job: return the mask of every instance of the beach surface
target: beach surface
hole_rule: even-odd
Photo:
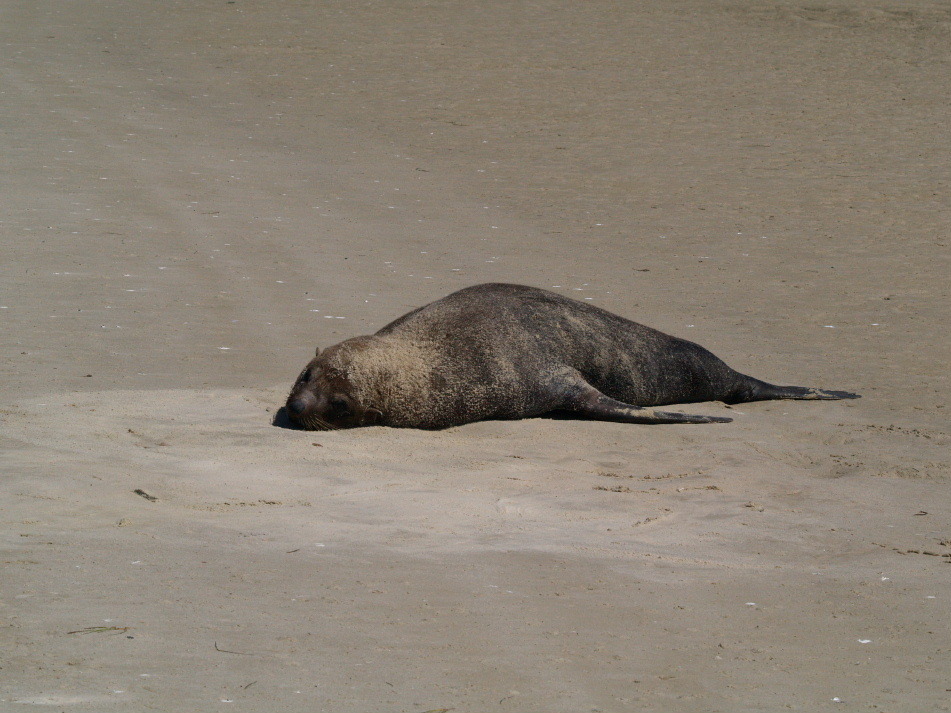
[[[0,565],[0,710],[503,712],[951,711],[951,417],[948,374],[951,10],[943,1],[711,2],[343,2],[40,0],[0,6]],[[859,392],[861,400],[690,405],[684,411],[734,417],[728,425],[642,426],[558,419],[478,423],[438,432],[378,428],[312,433],[275,427],[271,421],[314,349],[374,331],[405,312],[465,286],[490,281],[525,283],[559,292],[703,345],[740,371],[774,382]]]

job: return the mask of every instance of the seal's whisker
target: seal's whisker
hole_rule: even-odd
[[[313,430],[323,430],[328,431],[333,430],[337,430],[337,428],[331,424],[313,415],[310,420],[310,424],[316,424],[317,428]]]

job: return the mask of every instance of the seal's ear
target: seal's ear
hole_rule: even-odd
[[[321,349],[318,347],[317,346],[315,353],[315,357],[319,356],[320,354]]]

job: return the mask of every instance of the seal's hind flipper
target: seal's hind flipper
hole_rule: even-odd
[[[810,387],[774,385],[748,376],[743,376],[745,382],[739,392],[740,399],[729,399],[728,402],[735,403],[762,400],[792,399],[799,400],[836,400],[861,398],[859,394],[843,391],[826,390]]]
[[[734,420],[727,417],[696,415],[673,412],[661,411],[651,408],[640,407],[618,401],[605,395],[578,375],[576,384],[560,408],[588,419],[628,423],[648,424],[705,423],[725,423]]]
[[[832,400],[855,399],[862,397],[858,394],[843,391],[825,390],[816,388],[804,387],[784,387],[788,389],[803,389],[803,393],[789,396],[782,397],[785,398],[807,400]]]

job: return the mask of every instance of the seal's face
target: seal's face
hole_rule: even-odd
[[[310,362],[297,379],[286,402],[287,416],[297,425],[308,430],[331,430],[369,425],[376,422],[381,413],[375,409],[367,409],[353,395],[353,390],[345,372],[328,365],[325,352],[325,357],[317,356]]]

